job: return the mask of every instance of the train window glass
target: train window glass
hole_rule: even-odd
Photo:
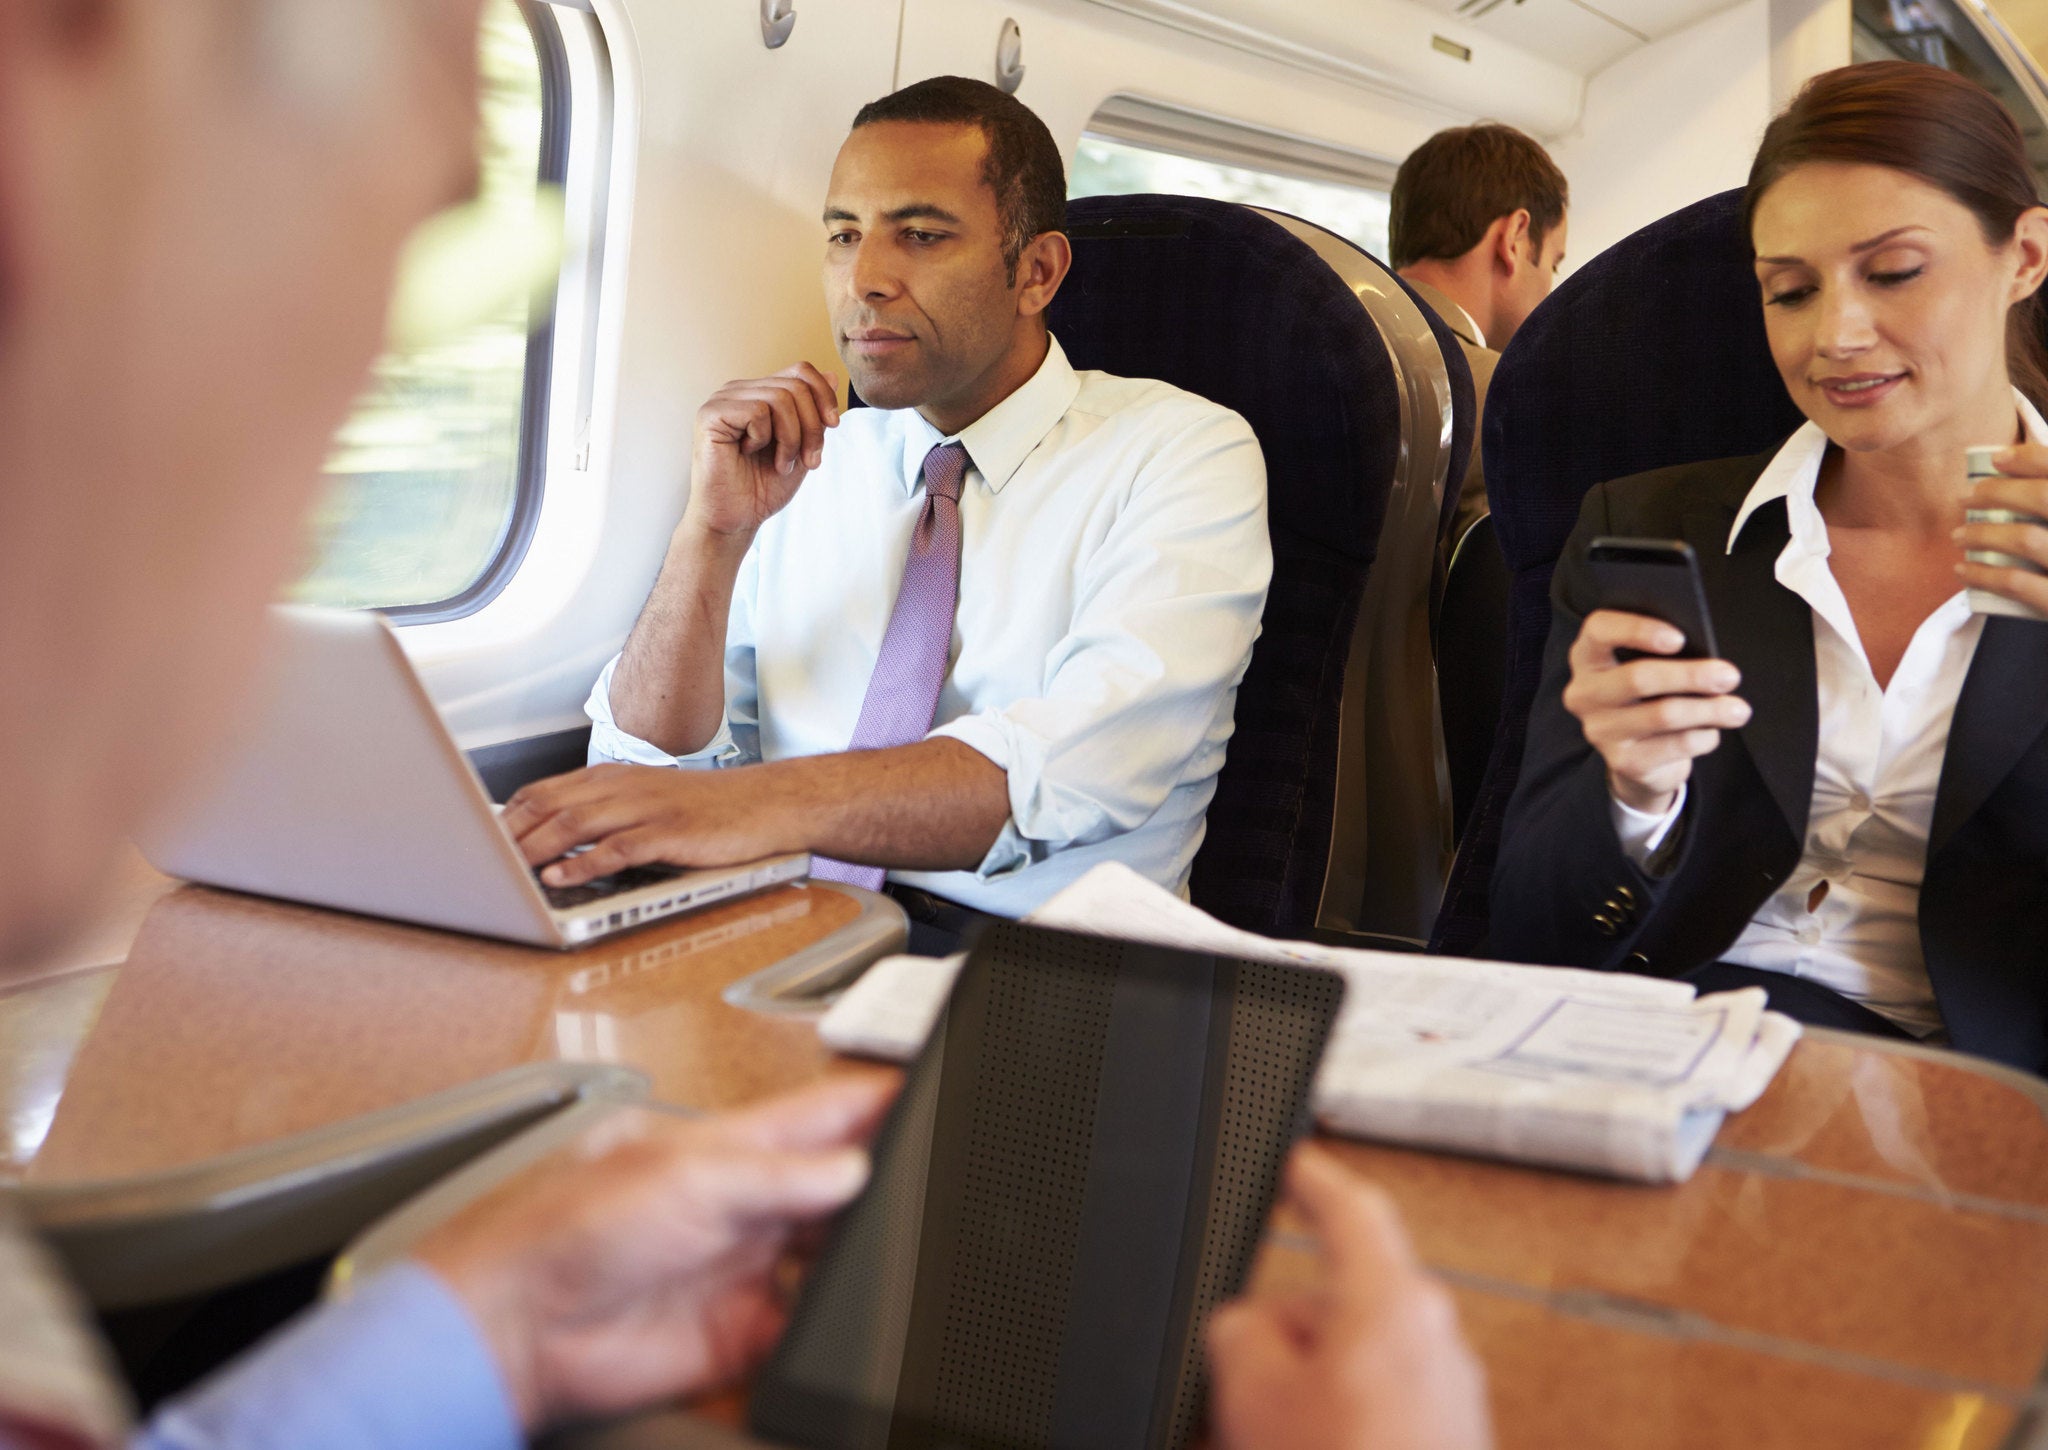
[[[444,619],[482,607],[516,568],[538,510],[545,451],[545,423],[551,350],[544,285],[537,298],[510,286],[487,318],[427,343],[380,357],[369,387],[335,438],[326,466],[329,489],[314,518],[310,567],[291,592],[296,600],[337,606],[382,608],[402,620]],[[538,213],[558,201],[566,150],[567,99],[559,33],[550,9],[531,0],[487,0],[481,38],[480,214],[512,251],[527,245]]]
[[[1183,135],[1172,146],[1147,145],[1091,127],[1080,141],[1070,173],[1070,196],[1079,197],[1144,192],[1199,196],[1260,206],[1296,215],[1346,237],[1376,256],[1386,257],[1392,168],[1366,158],[1345,156],[1348,166],[1318,165],[1316,176],[1300,174],[1311,168],[1287,164],[1294,158],[1276,156],[1264,166],[1260,150],[1244,142],[1202,148],[1213,154],[1194,154],[1205,138],[1201,134]]]

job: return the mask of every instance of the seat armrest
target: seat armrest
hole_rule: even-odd
[[[697,1111],[650,1100],[643,1094],[592,1094],[538,1122],[442,1177],[367,1226],[341,1249],[330,1267],[323,1293],[330,1298],[346,1298],[353,1286],[408,1256],[416,1243],[436,1228],[547,1155],[564,1148],[604,1120],[629,1111],[685,1118],[698,1117]]]
[[[644,1099],[649,1079],[635,1070],[607,1064],[530,1063],[420,1099],[171,1169],[102,1180],[30,1183],[17,1192],[22,1212],[57,1253],[96,1309],[115,1310],[170,1302],[215,1291],[333,1251],[361,1229],[450,1172],[549,1121],[595,1103],[607,1106]]]

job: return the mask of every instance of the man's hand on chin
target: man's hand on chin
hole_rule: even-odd
[[[661,862],[690,867],[736,864],[808,848],[792,811],[775,798],[773,773],[754,768],[697,771],[624,764],[603,764],[533,783],[513,795],[501,817],[531,866],[554,862],[542,875],[549,886],[572,886],[636,865]],[[590,849],[563,860],[565,853],[585,844]]]

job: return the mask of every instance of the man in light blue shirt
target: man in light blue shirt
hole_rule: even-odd
[[[0,472],[0,901],[0,980],[74,919],[124,836],[161,803],[236,710],[257,652],[262,610],[293,566],[326,444],[369,370],[401,240],[430,212],[474,188],[477,0],[0,0]],[[686,1394],[745,1372],[779,1333],[783,1312],[776,1270],[796,1230],[845,1203],[865,1179],[864,1142],[888,1095],[890,1074],[855,1075],[744,1113],[650,1126],[638,1137],[547,1164],[434,1232],[412,1261],[301,1320],[220,1378],[164,1410],[133,1443],[140,1450],[498,1450],[560,1419],[600,1415]],[[1296,1197],[1331,1246],[1331,1289],[1314,1305],[1240,1305],[1219,1344],[1220,1444],[1469,1445],[1415,1417],[1432,1375],[1470,1396],[1469,1365],[1382,1203],[1328,1159],[1298,1162]],[[124,1400],[71,1295],[0,1193],[0,1448],[112,1450],[126,1435]]]
[[[0,984],[75,920],[126,835],[197,765],[244,695],[269,600],[296,564],[328,441],[358,392],[378,347],[399,247],[422,219],[475,190],[479,0],[351,0],[344,6],[261,0],[0,0],[0,447],[0,953]],[[590,1148],[448,1224],[404,1267],[304,1320],[212,1386],[165,1410],[138,1443],[156,1449],[508,1446],[551,1421],[638,1406],[732,1378],[766,1349],[782,1323],[774,1269],[795,1230],[845,1203],[865,1179],[864,1142],[890,1090],[889,1073],[859,1075],[738,1116],[664,1122],[606,1152]],[[126,1435],[126,1399],[56,1268],[23,1229],[0,1188],[0,1447],[112,1450]]]
[[[594,849],[548,868],[565,885],[642,861],[717,864],[806,849],[828,859],[819,873],[874,886],[889,878],[981,912],[1019,917],[1102,861],[1119,860],[1171,889],[1184,889],[1232,727],[1235,695],[1257,634],[1271,570],[1262,453],[1238,415],[1166,384],[1074,370],[1044,319],[1069,266],[1062,165],[1054,139],[1022,103],[981,82],[940,76],[864,108],[838,158],[824,212],[825,290],[841,355],[867,408],[840,413],[832,381],[811,365],[725,387],[699,411],[690,500],[642,618],[591,694],[592,761],[619,763],[528,787],[505,813],[536,866],[591,842]],[[932,462],[952,456],[943,494],[931,487]]]

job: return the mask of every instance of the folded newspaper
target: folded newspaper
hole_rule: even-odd
[[[1120,865],[1096,868],[1029,917],[1034,924],[1221,955],[1325,967],[1345,976],[1348,994],[1314,1086],[1315,1113],[1325,1128],[1342,1135],[1466,1153],[1655,1183],[1683,1182],[1696,1170],[1723,1118],[1760,1097],[1799,1036],[1799,1024],[1767,1009],[1761,988],[1699,996],[1687,983],[1628,975],[1351,949],[1272,940],[1229,927]],[[935,1024],[963,958],[895,957],[878,960],[824,1016],[818,1030],[837,1051],[900,1061],[915,1055]]]

